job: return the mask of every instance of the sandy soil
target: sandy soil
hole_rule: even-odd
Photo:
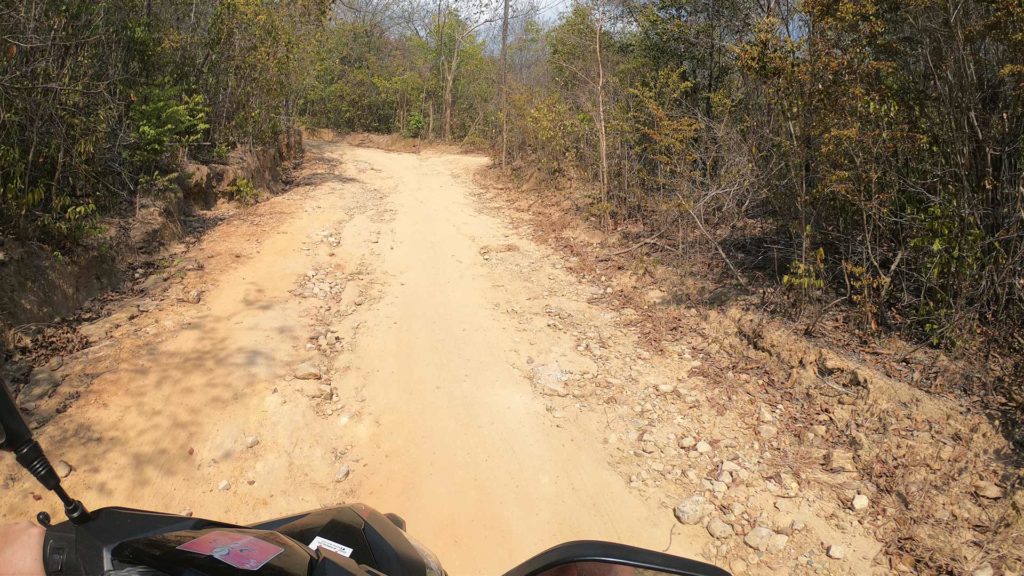
[[[80,328],[92,345],[49,366],[61,388],[29,404],[33,417],[52,420],[40,429],[42,443],[74,468],[66,487],[92,507],[116,505],[181,512],[242,523],[357,500],[405,516],[412,534],[436,551],[453,576],[495,574],[556,543],[579,538],[607,539],[713,561],[738,573],[866,574],[886,572],[893,567],[874,534],[899,508],[860,472],[873,433],[836,416],[835,412],[942,414],[956,412],[908,393],[885,392],[896,385],[829,356],[820,360],[834,374],[857,373],[871,397],[839,402],[831,415],[817,405],[768,401],[750,390],[774,388],[770,366],[796,347],[738,318],[693,319],[691,330],[652,349],[639,327],[640,311],[623,305],[617,279],[571,272],[576,260],[534,240],[527,226],[493,201],[473,177],[489,160],[442,151],[413,154],[313,141],[297,187],[254,208],[237,211],[151,278],[145,298],[112,304],[103,318]],[[42,506],[58,517],[55,504],[7,461],[0,462],[0,520],[28,519]],[[695,496],[701,499],[681,523],[672,508]],[[852,432],[857,454],[839,449]],[[806,362],[793,352],[794,379]],[[964,432],[955,442],[967,446],[976,437]],[[991,429],[969,422],[972,433]],[[718,538],[705,526],[714,519]]]
[[[469,194],[471,172],[487,162],[483,157],[405,154],[313,143],[304,186],[231,218],[204,238],[145,302],[126,302],[109,317],[83,329],[97,345],[65,360],[60,369],[66,383],[84,374],[80,400],[40,431],[43,444],[74,467],[66,487],[92,507],[121,505],[248,522],[342,502],[361,501],[405,517],[412,533],[438,553],[453,574],[496,574],[550,545],[575,538],[600,538],[664,549],[675,520],[659,503],[631,490],[608,463],[610,455],[590,430],[560,425],[536,397],[526,371],[526,356],[554,354],[568,344],[557,334],[536,334],[512,321],[509,311],[520,296],[500,283],[511,280],[481,257],[481,247],[510,242],[536,250],[497,220],[476,210]],[[29,494],[42,492],[5,460],[1,466],[9,488],[0,493],[1,519],[29,518],[42,506],[59,518],[50,496],[36,502]],[[674,537],[672,552],[695,555],[702,543],[695,530],[692,538]],[[324,371],[322,380],[295,380],[296,365],[312,361]],[[318,279],[335,278],[332,292],[321,297],[302,288],[317,288]],[[316,341],[321,331],[340,342],[326,347]],[[317,397],[321,385],[332,385],[331,399]],[[335,481],[343,465],[352,471],[346,481]],[[189,304],[187,294],[202,292],[199,304]],[[555,268],[533,272],[544,279]]]

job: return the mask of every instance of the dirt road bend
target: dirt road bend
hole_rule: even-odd
[[[438,153],[408,154],[314,142],[298,188],[255,207],[234,214],[173,263],[144,299],[120,303],[109,316],[82,328],[93,346],[65,359],[59,369],[66,388],[81,396],[40,431],[53,456],[71,463],[68,490],[94,507],[117,505],[181,512],[245,523],[338,503],[360,501],[404,515],[413,534],[437,552],[453,575],[494,575],[552,544],[575,538],[609,539],[656,549],[665,548],[675,521],[663,493],[634,489],[616,463],[600,410],[587,411],[563,389],[569,377],[594,378],[598,369],[562,324],[569,314],[591,314],[596,322],[612,322],[616,313],[586,303],[595,289],[566,273],[560,260],[475,204],[471,176],[487,159]],[[5,460],[0,466],[6,488],[0,494],[0,520],[30,518],[42,507],[58,512],[51,497],[33,500],[41,491]],[[678,526],[671,550],[696,556],[709,539],[702,526]],[[631,346],[628,332],[610,333],[608,346]]]

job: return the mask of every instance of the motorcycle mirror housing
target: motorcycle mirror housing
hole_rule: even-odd
[[[0,449],[14,453],[17,462],[35,477],[46,489],[54,492],[63,502],[68,519],[75,524],[81,524],[90,520],[90,514],[82,503],[70,497],[63,488],[59,477],[38,442],[34,440],[32,433],[21,414],[10,390],[4,382],[0,381]]]
[[[651,576],[663,574],[686,576],[731,576],[729,572],[712,565],[667,554],[620,544],[597,541],[576,541],[559,545],[539,554],[508,572],[504,576]]]

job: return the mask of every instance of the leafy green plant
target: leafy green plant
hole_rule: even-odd
[[[417,111],[410,114],[407,120],[404,132],[404,135],[408,137],[421,137],[426,126],[426,121],[421,113]]]
[[[210,126],[207,122],[208,108],[205,103],[205,98],[200,94],[191,95],[183,94],[177,86],[150,88],[130,111],[130,119],[134,129],[134,142],[128,157],[146,174],[158,168],[166,168],[168,158],[178,151],[187,151],[189,146],[202,140]]]
[[[229,188],[229,193],[231,198],[245,205],[253,205],[259,200],[259,194],[251,181],[246,178],[238,178]]]

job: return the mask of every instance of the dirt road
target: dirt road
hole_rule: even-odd
[[[559,260],[479,208],[471,196],[471,173],[488,161],[481,157],[435,154],[412,155],[313,142],[301,187],[229,218],[159,276],[146,300],[122,303],[110,316],[82,329],[95,345],[65,360],[59,370],[67,388],[82,394],[72,407],[41,430],[42,442],[75,469],[66,482],[70,491],[93,507],[121,505],[248,522],[342,502],[359,501],[405,516],[413,533],[437,552],[454,575],[496,574],[556,542],[599,537],[662,550],[676,521],[664,501],[630,488],[611,463],[614,457],[598,420],[547,403],[536,385],[557,391],[568,375],[594,368],[565,333],[550,326],[550,307],[585,297],[587,288],[563,271]],[[3,520],[27,518],[42,506],[58,513],[49,495],[36,503],[29,494],[41,492],[22,476],[8,475],[0,500]],[[695,556],[709,536],[697,526],[676,531],[671,551]],[[302,364],[321,372],[321,379],[299,380]],[[6,460],[0,472],[15,472]]]

